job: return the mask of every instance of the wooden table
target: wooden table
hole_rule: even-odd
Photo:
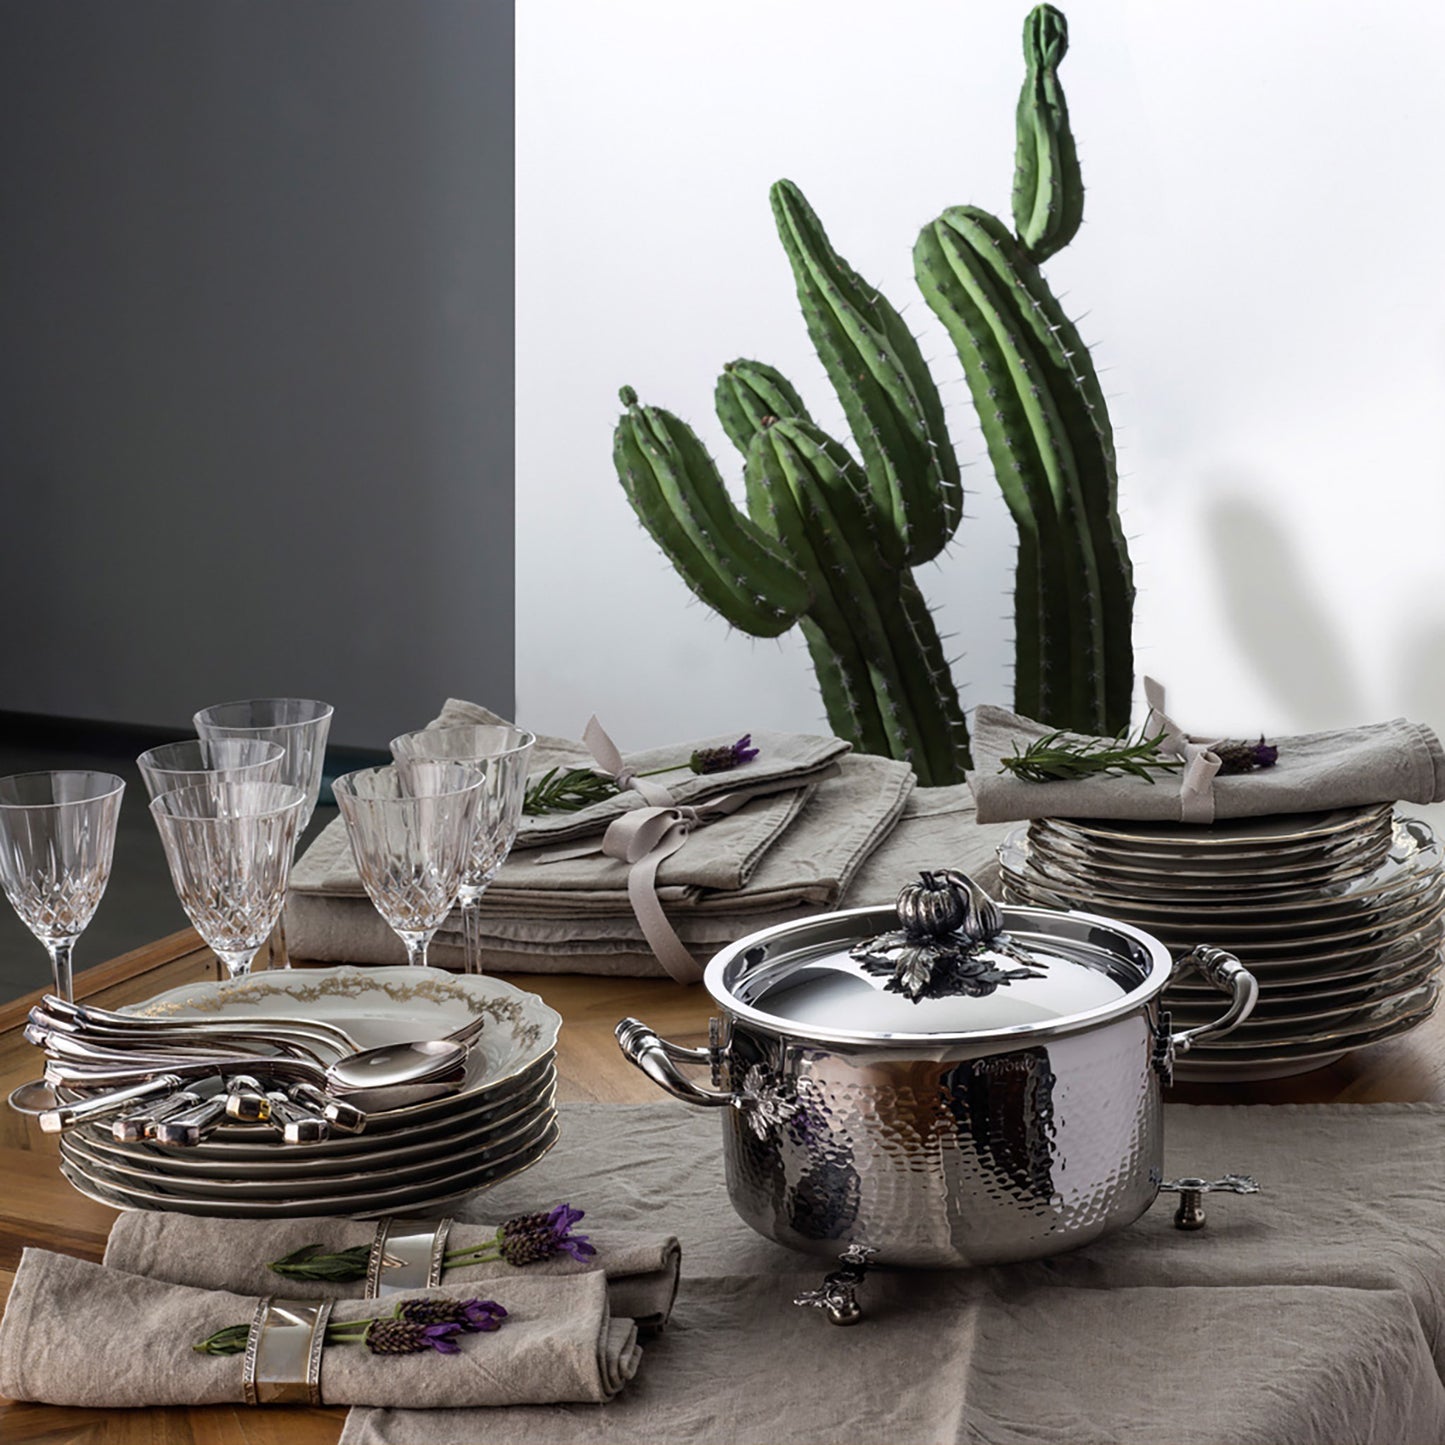
[[[662,1096],[622,1058],[611,1033],[619,1017],[634,1013],[679,1043],[705,1044],[710,1001],[700,986],[683,988],[664,980],[608,979],[567,975],[513,975],[509,980],[542,996],[565,1020],[558,1047],[559,1099],[566,1101],[649,1102]],[[12,1445],[24,1442],[103,1441],[107,1445],[201,1445],[335,1445],[345,1410],[226,1407],[93,1411],[0,1402],[0,1438]],[[115,1212],[74,1192],[58,1174],[55,1144],[31,1121],[0,1106],[0,1299],[7,1295],[23,1246],[36,1245],[99,1260]],[[1245,1086],[1178,1086],[1169,1098],[1194,1103],[1445,1101],[1445,1017],[1444,1013],[1403,1039],[1352,1054],[1334,1065],[1290,1080]],[[214,961],[192,930],[187,930],[76,976],[76,995],[108,1006],[137,1001],[191,980],[214,976]],[[40,1072],[40,1054],[20,1036],[27,1013],[40,991],[0,1009],[0,1097]]]

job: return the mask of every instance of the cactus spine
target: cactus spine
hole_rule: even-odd
[[[959,781],[968,762],[966,725],[936,626],[909,568],[941,554],[962,516],[962,486],[940,399],[917,343],[893,306],[837,253],[798,186],[783,179],[771,189],[772,209],[811,339],[841,403],[860,460],[815,425],[795,387],[774,368],[752,360],[729,363],[716,385],[716,414],[744,460],[747,514],[734,505],[711,457],[685,422],[624,392],[614,451],[618,472],[636,513],[695,593],[742,631],[765,637],[802,625],[832,727],[862,750],[907,758],[925,785]],[[995,472],[1020,533],[1016,587],[1016,707],[1055,726],[1114,732],[1127,725],[1132,691],[1132,576],[1118,516],[1114,450],[1107,410],[1088,354],[1036,264],[1069,243],[1082,219],[1083,189],[1057,68],[1068,46],[1064,16],[1041,4],[1024,24],[1026,75],[1020,98],[1013,211],[1017,235],[978,207],[953,207],[924,229],[915,248],[915,275],[958,349]]]

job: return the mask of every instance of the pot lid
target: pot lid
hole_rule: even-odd
[[[825,914],[751,935],[718,954],[707,970],[707,986],[719,1003],[776,1031],[822,1040],[976,1039],[1071,1032],[1132,1010],[1162,989],[1173,967],[1164,946],[1143,931],[1091,915],[1032,908],[1002,908],[965,874],[939,869],[904,887],[894,908],[880,907]]]

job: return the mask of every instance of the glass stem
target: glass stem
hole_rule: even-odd
[[[73,979],[72,958],[74,939],[63,939],[45,943],[52,962],[55,995],[66,1002],[73,1002]]]
[[[407,961],[410,966],[427,967],[428,950],[431,934],[427,933],[408,933],[399,935],[405,945],[408,957]]]
[[[481,940],[480,895],[465,903],[461,910],[461,918],[465,949],[464,962],[465,972],[469,974],[481,974],[483,970],[481,959]]]
[[[239,951],[225,951],[214,949],[218,962],[224,967],[225,977],[233,979],[245,976],[250,972],[253,960],[258,949]]]
[[[281,969],[289,969],[291,965],[286,939],[283,914],[278,919],[268,941],[268,968],[272,970]]]

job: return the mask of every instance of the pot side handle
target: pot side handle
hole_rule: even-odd
[[[615,1029],[615,1035],[623,1054],[658,1086],[682,1101],[700,1107],[720,1107],[732,1104],[731,1094],[694,1083],[678,1069],[678,1061],[708,1066],[712,1061],[711,1050],[685,1048],[662,1039],[639,1019],[629,1017],[621,1020]]]
[[[1195,967],[1207,981],[1223,992],[1231,995],[1231,1003],[1225,1013],[1211,1023],[1172,1034],[1169,1041],[1171,1054],[1183,1054],[1202,1041],[1223,1036],[1231,1031],[1252,1013],[1258,998],[1258,982],[1236,956],[1213,946],[1200,944],[1177,960],[1180,967]]]

